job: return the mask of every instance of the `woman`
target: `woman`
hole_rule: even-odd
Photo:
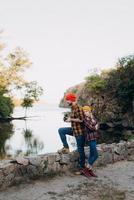
[[[95,176],[96,178],[96,176],[93,171],[92,168],[92,167],[94,163],[97,159],[98,157],[98,153],[96,145],[97,143],[96,141],[98,137],[98,126],[97,122],[92,113],[92,110],[90,106],[85,106],[83,107],[84,115],[84,123],[86,135],[88,145],[90,148],[90,154],[88,160],[87,166],[86,167],[88,170],[91,176]]]

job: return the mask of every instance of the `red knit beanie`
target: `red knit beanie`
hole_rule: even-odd
[[[76,95],[72,93],[68,93],[65,95],[65,99],[70,101],[75,102],[76,100]]]

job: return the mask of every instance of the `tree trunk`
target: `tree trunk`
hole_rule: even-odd
[[[27,106],[25,109],[25,118],[27,115]]]

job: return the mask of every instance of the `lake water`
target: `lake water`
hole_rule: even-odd
[[[28,117],[31,117],[26,120],[14,120],[12,121],[12,125],[8,130],[8,135],[7,139],[4,139],[4,143],[0,144],[1,152],[1,154],[9,155],[13,156],[22,155],[45,154],[43,153],[55,152],[60,148],[62,147],[62,144],[60,140],[58,132],[58,128],[61,127],[69,126],[70,124],[63,122],[63,113],[69,110],[64,108],[59,108],[58,105],[51,105],[45,104],[47,105],[36,105],[28,110]],[[20,117],[24,116],[24,111],[25,110],[20,107],[16,107],[13,116],[16,117]],[[68,140],[71,150],[74,150],[76,147],[74,138],[70,136],[68,136]],[[5,134],[7,133],[7,128],[4,128]],[[3,126],[5,125],[1,125],[1,127]],[[0,137],[2,137],[1,134]]]
[[[70,123],[65,123],[63,120],[64,112],[70,111],[68,110],[70,109],[60,108],[59,109],[58,105],[50,104],[43,105],[36,105],[28,110],[27,116],[30,117],[26,120],[14,120],[10,123],[0,123],[0,159],[12,157],[15,157],[19,155],[34,155],[54,152],[63,147],[57,130],[61,127],[65,127],[70,126]],[[123,134],[123,130],[114,130],[111,132],[105,130],[102,131],[98,141],[98,143],[107,143],[118,142],[124,138]],[[74,137],[67,136],[68,142],[71,150],[76,150],[76,142]],[[25,112],[23,108],[19,107],[16,107],[13,116],[16,117],[23,117]]]

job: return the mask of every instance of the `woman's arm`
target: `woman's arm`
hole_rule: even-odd
[[[88,118],[87,120],[84,120],[85,124],[85,126],[89,129],[93,131],[96,131],[97,129],[97,121],[96,120],[92,118]]]

